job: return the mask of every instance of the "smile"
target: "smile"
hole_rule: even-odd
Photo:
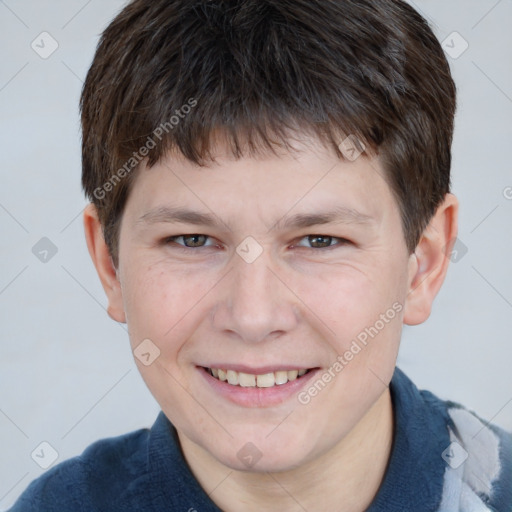
[[[228,370],[213,368],[205,368],[206,372],[221,382],[225,382],[233,386],[245,387],[269,388],[283,385],[296,380],[308,373],[310,370],[303,369],[299,370],[282,370],[256,375],[232,370]]]

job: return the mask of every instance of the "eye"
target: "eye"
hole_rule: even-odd
[[[350,242],[346,239],[324,235],[309,235],[302,238],[300,242],[295,245],[302,247],[307,247],[316,249],[320,249],[334,247],[349,244]]]
[[[186,248],[197,248],[210,246],[215,245],[213,241],[209,244],[205,243],[211,239],[209,236],[201,234],[184,234],[186,235],[181,235],[169,237],[165,239],[165,243],[173,242]]]
[[[325,249],[348,244],[350,243],[347,239],[326,235],[309,235],[302,238],[296,245],[298,247],[304,247],[316,249]],[[164,240],[164,243],[173,243],[187,249],[190,248],[195,248],[210,247],[216,245],[214,240],[209,236],[201,234],[187,234],[183,235],[180,235],[168,237]]]

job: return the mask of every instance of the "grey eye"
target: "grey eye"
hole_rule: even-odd
[[[209,237],[207,235],[197,234],[191,234],[187,235],[183,235],[172,237],[169,240],[174,242],[178,244],[189,248],[198,247],[202,247],[206,246],[206,243]]]

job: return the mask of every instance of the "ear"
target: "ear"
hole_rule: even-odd
[[[108,299],[108,305],[107,312],[112,319],[118,322],[126,323],[126,319],[122,297],[121,285],[109,251],[104,239],[102,228],[98,217],[96,208],[92,203],[85,208],[83,217],[85,234],[88,249]]]
[[[453,194],[447,194],[423,233],[414,253],[410,256],[409,265],[409,286],[404,309],[404,323],[411,325],[417,325],[427,320],[430,315],[433,302],[444,281],[450,261],[450,256],[457,237],[458,225],[458,201]]]

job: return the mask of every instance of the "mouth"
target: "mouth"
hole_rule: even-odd
[[[224,382],[234,387],[251,388],[271,388],[281,386],[300,379],[314,369],[286,369],[259,374],[255,374],[235,371],[230,369],[214,368],[202,368],[211,376],[221,382]]]
[[[302,368],[271,366],[256,368],[251,368],[242,366],[232,367],[211,367],[197,366],[198,373],[203,376],[203,381],[206,385],[215,395],[244,408],[264,408],[278,406],[293,399],[312,379],[322,371],[320,367],[306,369]]]

